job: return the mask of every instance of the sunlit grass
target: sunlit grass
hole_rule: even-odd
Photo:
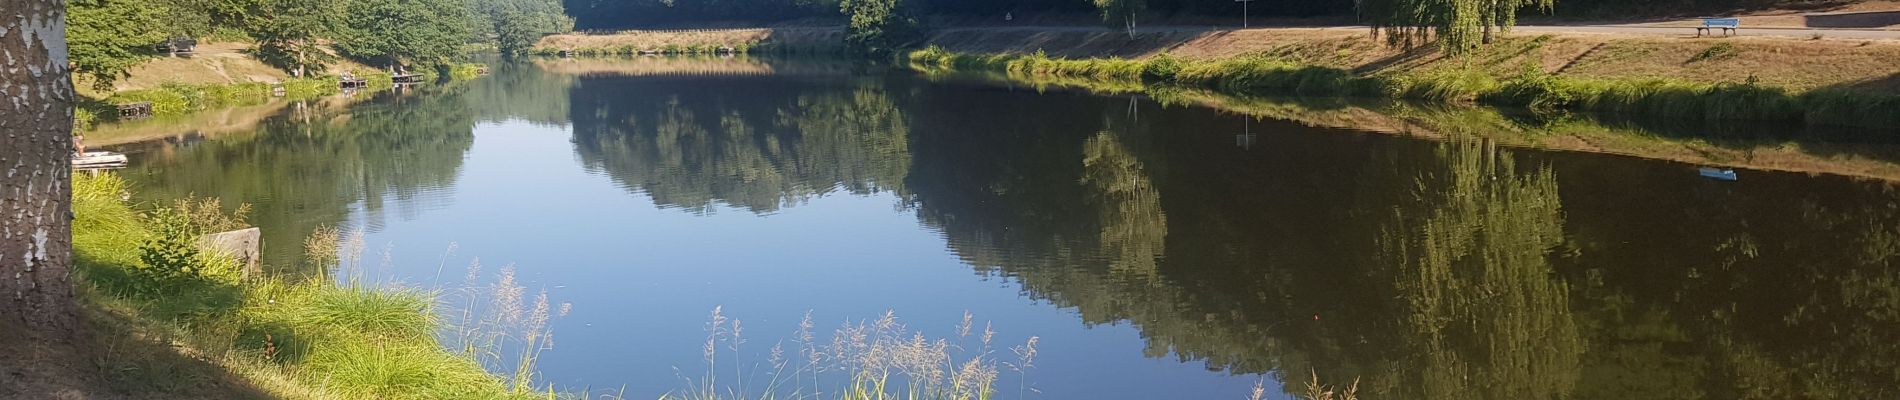
[[[1799,93],[1750,81],[1714,84],[1655,78],[1632,79],[1576,78],[1537,73],[1501,76],[1486,68],[1468,67],[1363,75],[1339,68],[1309,65],[1264,54],[1256,54],[1217,59],[1181,60],[1164,54],[1146,59],[1056,59],[1040,54],[965,55],[930,46],[907,54],[912,67],[927,70],[997,71],[1022,76],[1057,76],[1123,82],[1201,86],[1242,94],[1290,94],[1313,96],[1376,97],[1453,102],[1478,102],[1500,106],[1550,110],[1605,112],[1700,120],[1769,120],[1802,121],[1813,124],[1883,127],[1900,126],[1900,97],[1842,89],[1822,89]]]
[[[149,222],[126,201],[125,182],[112,174],[74,176],[74,241],[87,303],[129,321],[124,328],[139,337],[168,337],[279,398],[365,398],[494,399],[547,397],[531,381],[506,379],[486,371],[477,355],[448,349],[438,342],[435,335],[442,327],[436,318],[435,293],[416,289],[336,283],[327,279],[292,281],[254,278],[242,281],[212,276],[184,276],[156,282],[134,270],[147,267],[139,257],[140,246],[161,233],[148,227]],[[161,391],[178,385],[162,374],[123,374],[116,385],[139,391]],[[230,223],[201,210],[173,211],[180,215],[193,215],[197,224]],[[361,252],[337,247],[338,235],[313,238],[311,244],[357,255]],[[154,284],[164,285],[160,291],[136,290]],[[360,246],[360,241],[345,240],[344,246]]]
[[[431,305],[431,295],[410,289],[374,289],[355,287],[342,287],[335,290],[319,290],[293,320],[300,325],[344,330],[357,333],[388,336],[394,338],[421,338],[432,334],[437,324]]]

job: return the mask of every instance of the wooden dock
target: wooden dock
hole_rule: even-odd
[[[141,119],[153,116],[152,102],[133,102],[131,103],[124,103],[116,105],[117,112],[120,119]]]
[[[409,84],[422,83],[425,77],[421,74],[412,74],[402,74],[392,75],[391,78],[393,83],[402,84]]]

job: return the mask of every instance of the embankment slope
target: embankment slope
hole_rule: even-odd
[[[1085,27],[949,28],[934,32],[926,42],[957,53],[992,54],[1041,52],[1060,58],[1147,57],[1163,53],[1185,58],[1208,59],[1260,54],[1308,65],[1346,69],[1368,75],[1389,72],[1428,73],[1437,70],[1482,70],[1500,78],[1519,75],[1531,65],[1557,76],[1610,79],[1666,79],[1707,83],[1750,81],[1800,91],[1844,85],[1884,93],[1900,93],[1900,41],[1751,37],[1707,38],[1643,35],[1578,33],[1509,35],[1472,57],[1449,57],[1429,46],[1406,47],[1358,28],[1280,28],[1233,30],[1190,28],[1145,30],[1131,36],[1119,31]]]

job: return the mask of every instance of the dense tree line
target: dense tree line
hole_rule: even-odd
[[[433,66],[460,59],[469,44],[489,44],[508,54],[520,53],[545,34],[566,31],[573,25],[558,0],[78,0],[67,3],[72,60],[76,71],[91,79],[95,87],[108,88],[133,66],[158,54],[158,45],[171,39],[248,41],[255,44],[254,55],[295,75],[315,73],[335,57],[347,57],[374,66]]]

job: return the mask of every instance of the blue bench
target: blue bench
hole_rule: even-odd
[[[1701,26],[1697,27],[1697,36],[1700,37],[1706,34],[1712,34],[1713,29],[1721,29],[1725,36],[1732,36],[1739,29],[1740,21],[1736,18],[1703,18]]]

